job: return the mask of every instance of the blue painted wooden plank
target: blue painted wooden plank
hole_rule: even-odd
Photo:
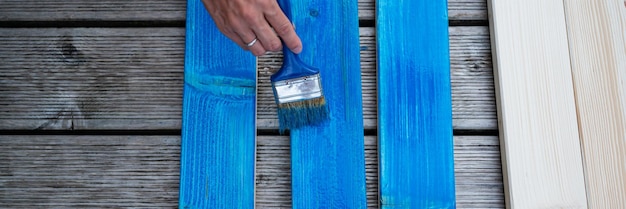
[[[377,21],[379,132],[379,176],[381,208],[455,208],[452,119],[447,8],[447,0],[413,0],[409,1],[381,0],[377,4]]]
[[[304,46],[300,57],[304,62],[320,68],[323,90],[330,109],[330,120],[317,126],[311,126],[291,130],[292,183],[292,192],[293,208],[366,208],[366,200],[364,147],[360,69],[357,0],[291,0],[293,19],[297,32],[301,37]]]
[[[221,34],[199,0],[188,0],[187,16],[185,68],[181,153],[181,160],[179,208],[254,208],[254,194],[255,142],[256,132],[255,125],[256,59],[249,53],[244,51]]]

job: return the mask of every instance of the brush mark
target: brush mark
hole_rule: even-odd
[[[255,145],[256,129],[255,125],[256,87],[256,61],[254,57],[241,49],[221,34],[199,0],[188,0],[185,63],[185,80],[183,98],[183,116],[182,125],[180,187],[179,208],[254,208],[255,170]]]
[[[447,10],[446,0],[416,0],[408,1],[382,0],[377,3],[377,11],[378,87],[379,155],[379,191],[381,208],[456,208],[455,191],[450,70]]]
[[[325,101],[329,109],[330,119],[321,123],[291,130],[292,194],[293,208],[367,208],[366,193],[363,125],[359,38],[357,0],[339,0],[329,1],[307,0],[292,0],[292,21],[298,26],[296,30],[305,46],[300,56],[303,62],[319,68]]]

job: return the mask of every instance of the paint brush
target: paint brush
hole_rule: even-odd
[[[311,125],[318,124],[328,119],[329,115],[329,108],[326,103],[321,84],[321,79],[319,69],[306,64],[283,43],[283,64],[279,71],[272,75],[270,79],[272,84],[275,100],[278,106],[277,111],[279,122],[279,130],[281,134],[288,129],[292,129],[307,125]],[[286,16],[291,19],[291,10],[289,0],[279,0],[279,3]]]

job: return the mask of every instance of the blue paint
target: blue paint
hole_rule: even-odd
[[[179,208],[254,208],[254,185],[255,137],[256,61],[254,57],[241,49],[221,34],[204,8],[200,0],[188,0],[185,65],[185,81],[183,99],[183,110]]]
[[[380,194],[381,208],[455,208],[452,120],[448,28],[447,9],[446,0],[414,0],[410,1],[380,0],[377,4],[377,25],[379,126]]]
[[[359,52],[359,41],[357,0],[292,0],[291,5],[293,14],[292,19],[303,42],[303,52],[299,55],[303,62],[319,67],[326,100],[330,109],[330,120],[318,124],[291,130],[292,184],[292,192],[293,208],[366,208],[366,196],[363,125]]]

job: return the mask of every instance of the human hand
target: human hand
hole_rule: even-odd
[[[207,10],[212,17],[219,30],[225,35],[240,46],[243,50],[249,50],[256,56],[260,56],[264,54],[268,51],[279,51],[282,47],[281,39],[288,48],[296,54],[302,52],[302,44],[300,39],[296,33],[292,24],[282,11],[279,6],[276,0],[202,0]]]

